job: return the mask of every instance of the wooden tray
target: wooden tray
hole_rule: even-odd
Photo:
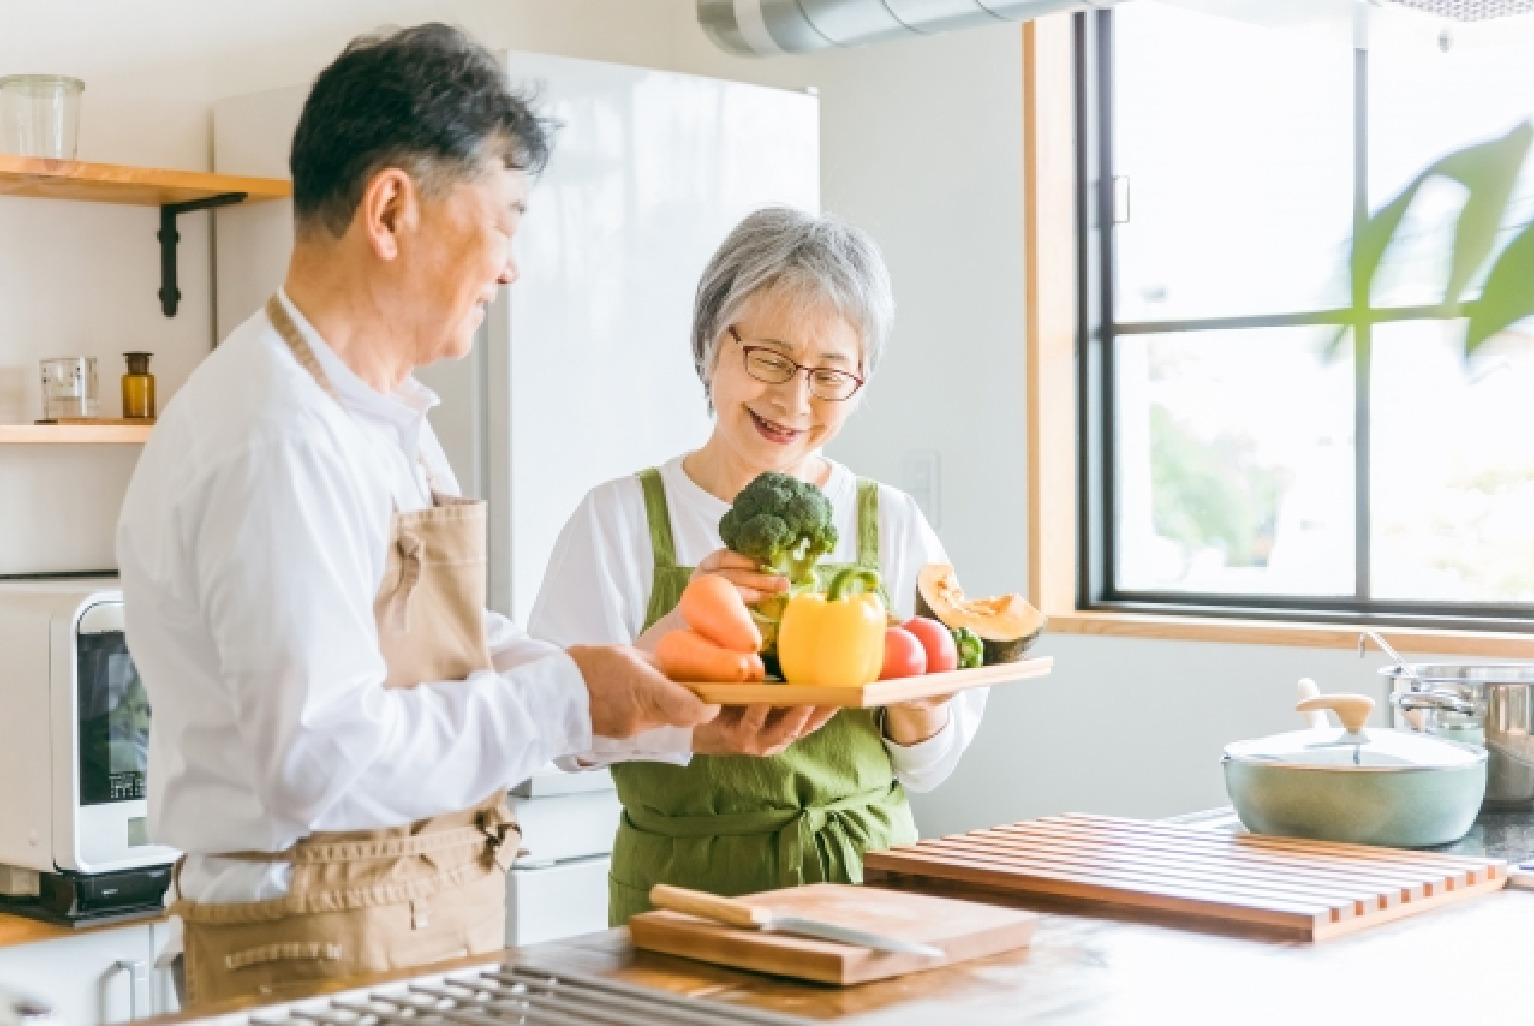
[[[96,417],[62,417],[51,419],[40,419],[34,422],[39,425],[102,425],[125,426],[151,426],[156,422],[156,418],[118,418]]]
[[[1214,920],[1245,925],[1290,938],[1317,941],[1506,886],[1506,862],[1402,850],[1250,834],[1226,834],[1185,826],[1124,819],[1070,815],[975,831],[865,855],[865,878],[870,884],[919,890],[1035,896],[1109,912],[1113,906],[1155,911],[1196,922]]]
[[[839,985],[847,985],[899,975],[1026,946],[1031,939],[1037,918],[1033,913],[956,899],[839,884],[821,883],[746,896],[739,900],[777,912],[812,918],[940,947],[947,958],[881,952],[834,942],[727,926],[680,913],[659,910],[639,914],[629,919],[630,936],[635,947],[733,967]]]
[[[708,703],[727,705],[767,704],[780,706],[807,705],[867,708],[951,693],[973,687],[994,685],[1044,676],[1051,672],[1053,657],[1042,657],[1015,662],[886,681],[851,687],[826,687],[777,683],[753,683],[683,682]]]

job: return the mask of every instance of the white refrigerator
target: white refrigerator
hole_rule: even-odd
[[[431,418],[465,491],[490,501],[490,606],[525,622],[560,527],[589,488],[700,445],[710,428],[703,393],[692,366],[688,340],[694,287],[707,258],[736,221],[768,203],[819,209],[818,103],[814,95],[576,59],[514,52],[504,56],[512,83],[536,91],[539,108],[559,122],[552,160],[536,183],[515,247],[522,276],[494,305],[472,356],[424,369],[419,376],[444,400]],[[522,785],[514,796],[530,854],[509,874],[508,944],[522,944],[604,928],[607,865],[618,808],[606,773],[568,776],[551,770]],[[292,237],[290,205],[283,203],[234,207],[216,212],[216,315],[220,337],[255,312],[281,282]],[[221,100],[213,110],[214,166],[218,172],[284,176],[292,133],[307,85]]]

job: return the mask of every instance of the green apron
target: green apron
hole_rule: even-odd
[[[622,926],[632,914],[651,909],[647,894],[654,883],[669,883],[729,896],[819,881],[862,882],[862,853],[917,841],[914,820],[871,710],[843,710],[817,731],[773,758],[694,755],[687,767],[651,762],[624,762],[611,768],[624,809],[615,841],[609,884],[609,923]],[[677,566],[664,484],[653,468],[640,473],[655,564],[645,629],[676,607],[693,568]],[[878,571],[878,492],[876,483],[859,480],[857,566]],[[845,564],[816,567],[822,586]]]

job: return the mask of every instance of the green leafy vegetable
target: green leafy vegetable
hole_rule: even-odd
[[[780,472],[765,472],[743,488],[719,523],[720,536],[729,549],[758,561],[765,570],[786,576],[791,583],[790,593],[815,587],[814,567],[820,558],[834,549],[838,539],[831,503],[815,485]],[[776,658],[777,629],[789,595],[783,594],[759,602],[752,609],[754,619],[764,638],[763,656],[771,664]]]
[[[959,657],[958,669],[964,669],[976,668],[983,664],[984,644],[977,634],[971,629],[962,627],[951,629],[951,633],[955,642]]]
[[[831,503],[815,485],[780,472],[766,472],[755,479],[737,495],[731,508],[720,520],[719,529],[722,540],[731,550],[759,561],[764,568],[787,576],[797,588],[813,584],[813,569],[820,557],[832,551],[838,539]]]

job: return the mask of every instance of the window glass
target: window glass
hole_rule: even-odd
[[[1104,459],[1111,552],[1102,598],[1177,605],[1262,606],[1264,597],[1290,597],[1319,608],[1423,603],[1445,614],[1534,605],[1534,432],[1528,425],[1534,390],[1534,318],[1516,325],[1465,361],[1464,323],[1430,316],[1441,301],[1464,188],[1451,181],[1431,182],[1403,223],[1373,288],[1369,350],[1325,355],[1337,326],[1295,326],[1303,314],[1350,307],[1346,265],[1357,195],[1376,210],[1438,158],[1534,119],[1534,15],[1463,24],[1387,4],[1367,7],[1367,50],[1355,50],[1352,35],[1261,25],[1143,0],[1112,9],[1112,91],[1101,99],[1114,130],[1111,172],[1118,181],[1117,224],[1092,226],[1112,237],[1114,312],[1102,328],[1105,377],[1092,382],[1112,409]],[[1501,244],[1534,218],[1533,159],[1523,169],[1502,228]],[[1355,383],[1361,371],[1371,382],[1368,409],[1355,410]],[[1366,72],[1365,105],[1356,103],[1354,75],[1360,63]],[[1368,504],[1355,500],[1361,476],[1367,477]],[[1354,431],[1368,431],[1367,453],[1355,446]]]
[[[1353,371],[1349,356],[1329,361],[1322,353],[1331,331],[1306,327],[1121,336],[1115,350],[1117,582],[1121,590],[1240,594],[1351,594],[1354,589],[1354,520]]]
[[[1534,394],[1534,330],[1516,330],[1485,344],[1467,364],[1462,355],[1463,321],[1435,321],[1386,323],[1375,328],[1371,387],[1371,574],[1375,598],[1460,603],[1534,603],[1534,430],[1530,429],[1531,398]]]
[[[1352,225],[1354,56],[1349,40],[1318,37],[1149,2],[1114,7],[1113,174],[1128,178],[1128,222],[1116,225],[1116,320],[1130,322],[1340,308],[1349,302],[1344,265]]]
[[[1377,11],[1368,58],[1369,188],[1371,210],[1384,205],[1431,163],[1458,148],[1505,134],[1522,120],[1534,117],[1534,17],[1502,18],[1479,24],[1442,28],[1443,22]],[[1377,306],[1433,305],[1442,301],[1454,224],[1466,192],[1456,183],[1437,179],[1422,191],[1399,231],[1399,242],[1384,263],[1371,300]],[[1526,163],[1513,197],[1513,224],[1534,218],[1534,166]]]

